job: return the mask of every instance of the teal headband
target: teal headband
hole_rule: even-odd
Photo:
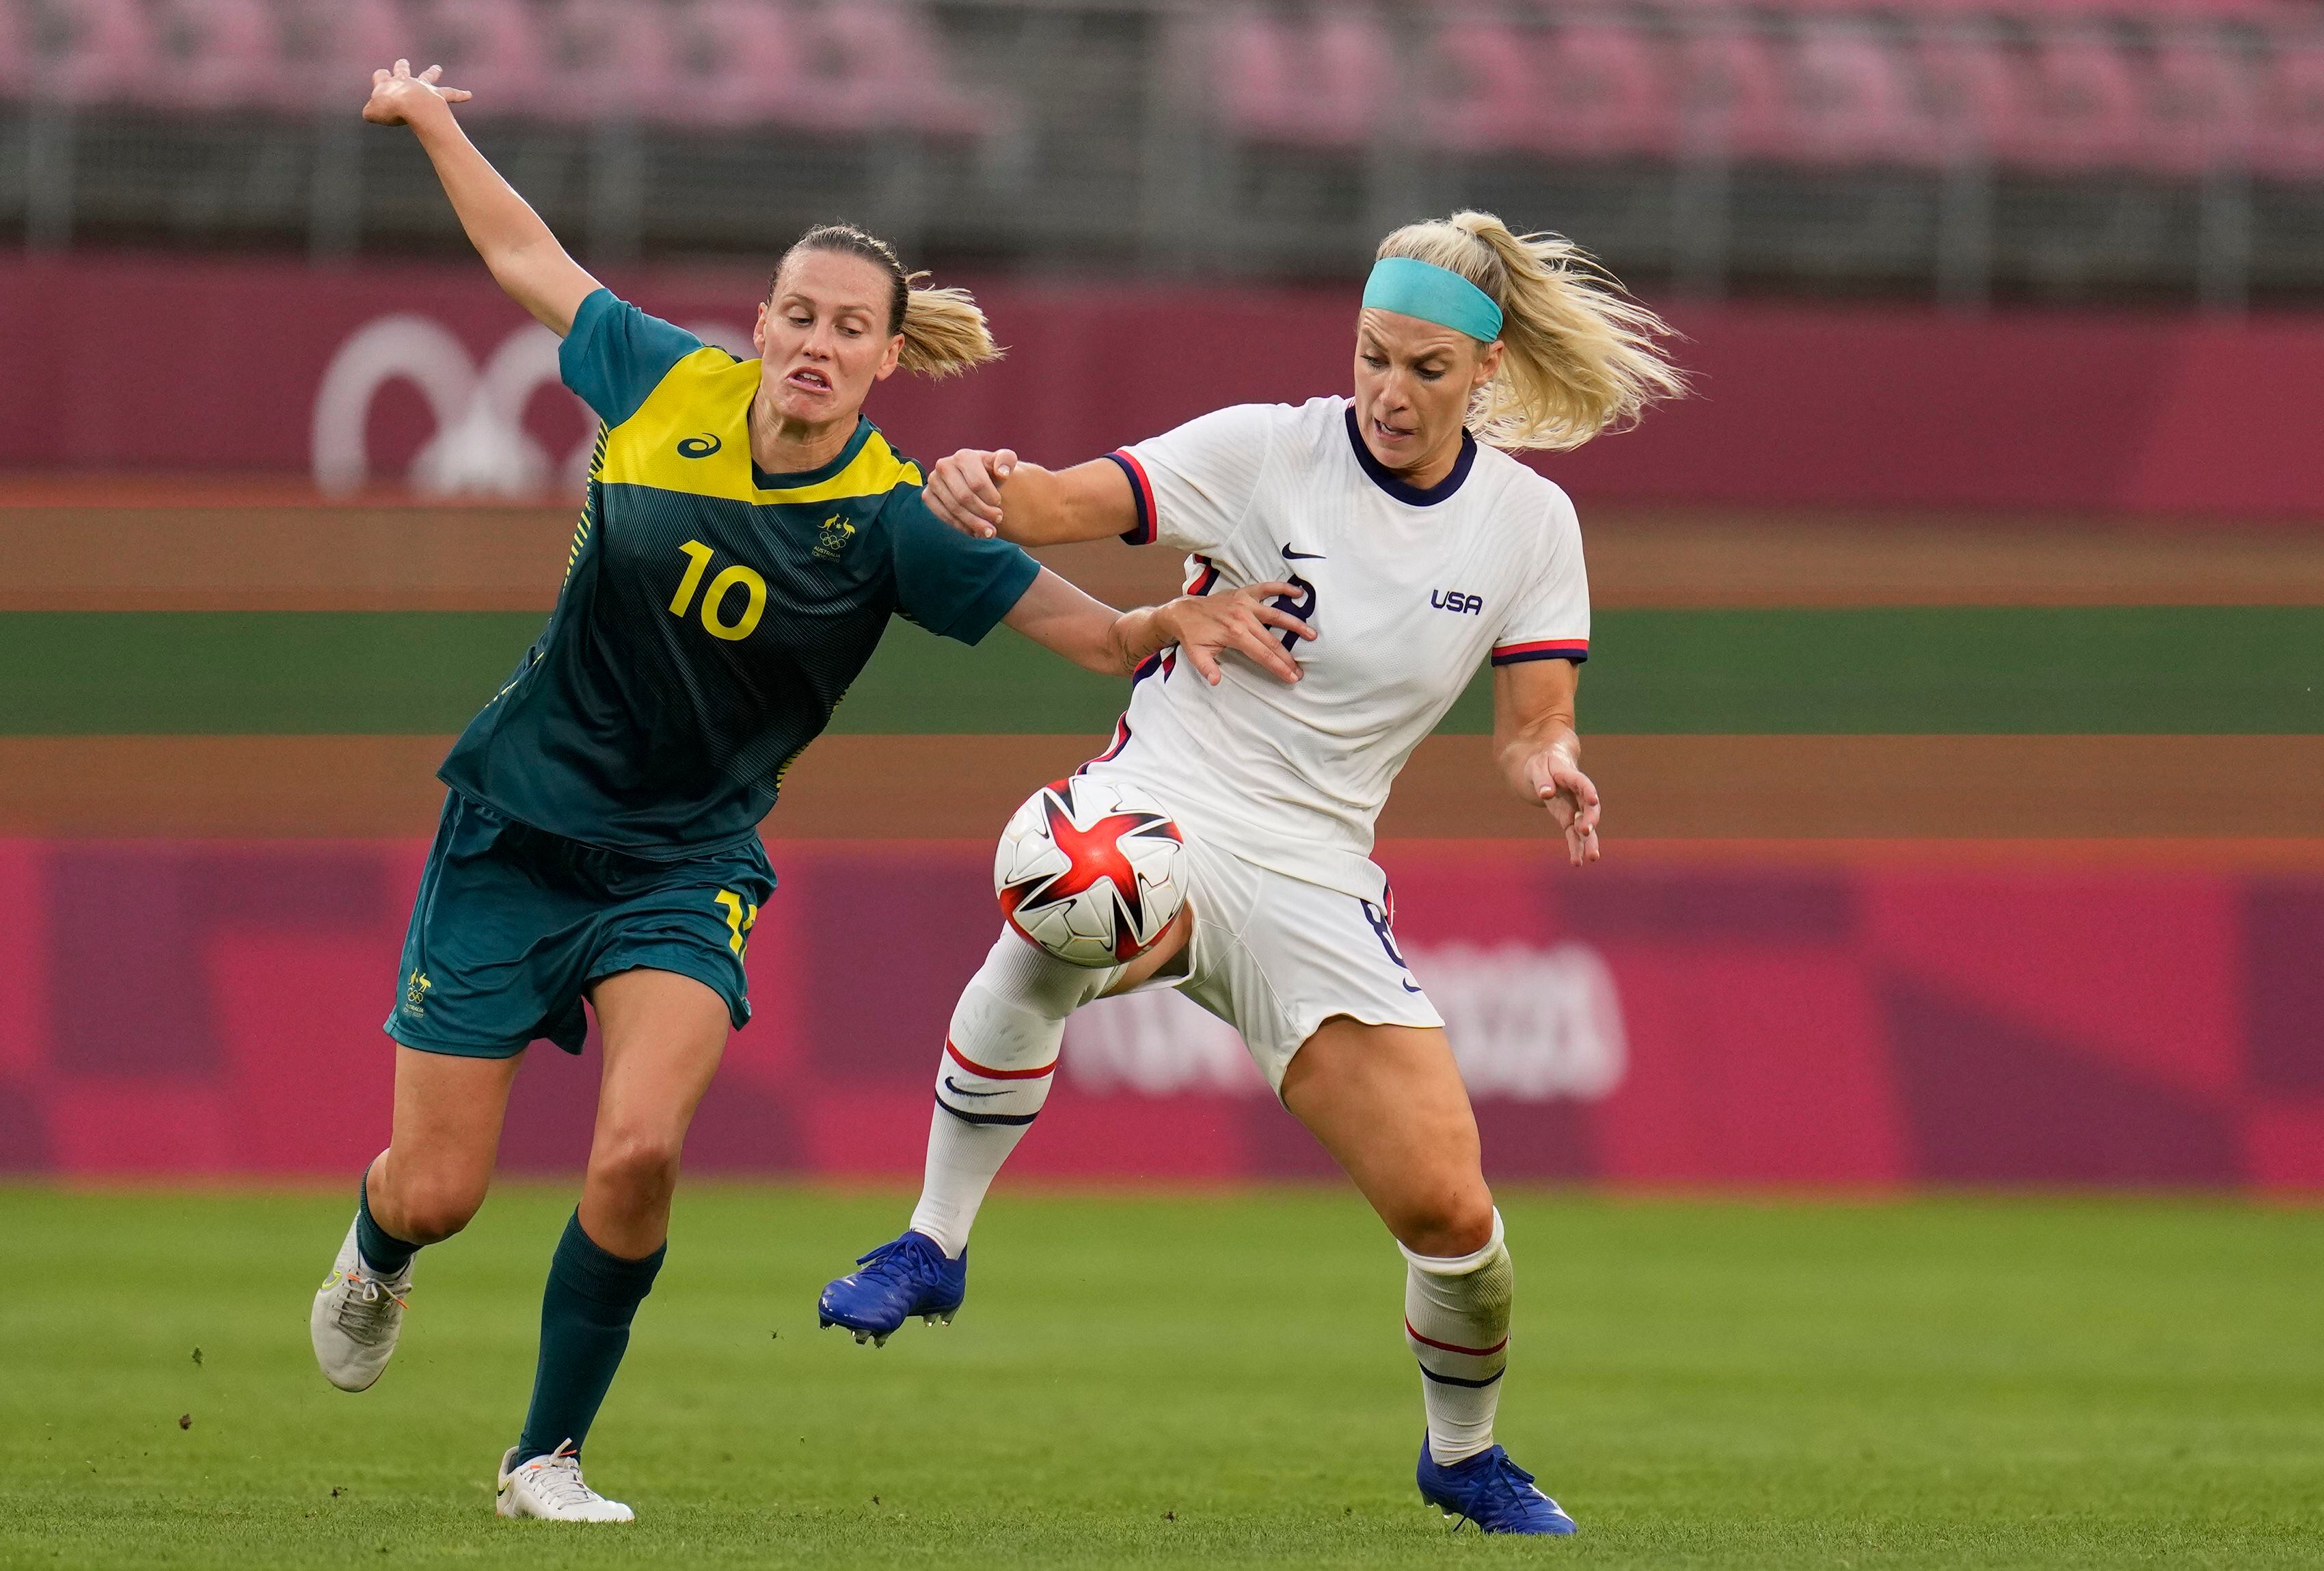
[[[1452,271],[1414,259],[1391,257],[1376,261],[1362,296],[1362,307],[1388,310],[1446,326],[1488,344],[1499,337],[1503,320],[1502,310],[1481,290]]]

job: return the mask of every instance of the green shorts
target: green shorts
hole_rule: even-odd
[[[737,1029],[751,1018],[743,957],[749,929],[777,882],[759,839],[682,862],[655,862],[579,844],[509,819],[456,791],[448,794],[407,930],[397,1002],[383,1028],[397,1042],[425,1051],[483,1058],[510,1058],[540,1038],[577,1055],[587,1033],[583,992],[600,978],[641,966],[666,970],[699,980],[721,995]]]

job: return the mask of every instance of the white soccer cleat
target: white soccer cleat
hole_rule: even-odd
[[[410,1264],[392,1277],[378,1278],[364,1267],[357,1249],[355,1224],[352,1223],[331,1272],[315,1297],[310,1317],[310,1340],[320,1370],[334,1385],[347,1391],[364,1391],[379,1379],[394,1351],[411,1282]]]
[[[579,1459],[567,1440],[552,1453],[514,1466],[518,1448],[512,1446],[504,1454],[499,1467],[495,1511],[499,1517],[587,1522],[630,1522],[635,1516],[629,1505],[603,1497],[584,1482]]]

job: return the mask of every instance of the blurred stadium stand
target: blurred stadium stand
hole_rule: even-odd
[[[1635,282],[1695,293],[1831,291],[1952,300],[2196,300],[2218,308],[2324,298],[2324,6],[2309,0],[1796,0],[1783,4],[1405,3],[1203,4],[1192,0],[0,0],[0,231],[35,250],[86,242],[305,249],[320,258],[453,249],[458,231],[409,140],[366,134],[354,114],[369,68],[405,54],[478,94],[466,116],[487,150],[564,234],[601,263],[768,252],[813,218],[847,213],[942,261],[1288,276],[1343,275],[1388,224],[1467,202],[1577,236]]]

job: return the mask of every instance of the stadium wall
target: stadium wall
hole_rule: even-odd
[[[1886,1187],[1914,1182],[2324,1187],[2324,1064],[2313,1031],[2324,1011],[2324,871],[2221,872],[2215,855],[2081,857],[2038,847],[1904,845],[1814,863],[1667,846],[1572,876],[1538,844],[1400,841],[1382,852],[1398,886],[1400,940],[1456,1029],[1494,1176],[1631,1184]],[[392,1052],[379,1030],[401,986],[394,963],[425,846],[420,841],[112,841],[0,840],[0,945],[12,958],[11,1005],[0,1013],[0,1170],[76,1176],[349,1175],[385,1140]],[[775,844],[783,887],[756,926],[749,956],[758,1017],[736,1037],[688,1148],[695,1170],[905,1178],[917,1172],[944,1021],[996,927],[982,843],[830,841]],[[1176,1181],[1326,1174],[1326,1159],[1259,1085],[1231,1034],[1173,994],[1101,1003],[1075,1020],[1058,1094],[1012,1171],[1051,1178]],[[538,1046],[519,1082],[503,1155],[516,1169],[573,1169],[586,1152],[596,1067]]]
[[[2324,517],[2324,444],[2315,440],[2311,412],[2324,394],[2324,315],[1950,314],[1918,308],[1681,304],[1672,308],[1700,393],[1624,438],[1543,463],[1585,501],[1995,509],[2269,520]],[[408,264],[315,268],[287,263],[80,257],[0,262],[0,468],[310,473],[337,463],[334,484],[357,484],[346,453],[318,455],[318,393],[337,364],[374,478],[401,479],[422,448],[470,484],[539,489],[583,441],[587,423],[576,403],[556,391],[544,337],[473,265]],[[1001,365],[942,388],[896,378],[872,407],[908,451],[931,456],[966,443],[1007,444],[1049,461],[1083,457],[1231,401],[1305,398],[1345,386],[1349,291],[1011,282],[980,289],[1010,356]],[[624,273],[613,282],[649,309],[743,343],[762,276],[726,271]],[[512,471],[490,437],[520,422],[538,449]]]

